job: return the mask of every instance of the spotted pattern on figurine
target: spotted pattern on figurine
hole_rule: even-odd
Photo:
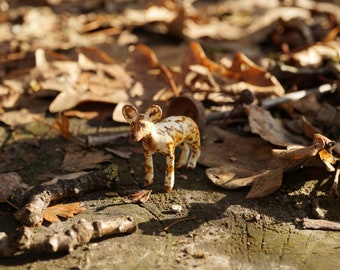
[[[181,155],[176,165],[176,169],[187,165],[188,168],[194,169],[200,156],[200,134],[199,129],[195,121],[188,117],[182,116],[170,116],[161,121],[157,122],[162,117],[162,109],[157,105],[151,105],[142,115],[133,105],[125,105],[122,110],[122,114],[130,126],[129,138],[136,142],[141,141],[144,149],[145,169],[145,178],[144,185],[149,186],[153,184],[154,176],[154,168],[152,155],[156,152],[162,153],[166,158],[166,167],[164,188],[167,192],[173,189],[175,177],[175,150],[177,146],[181,148]]]

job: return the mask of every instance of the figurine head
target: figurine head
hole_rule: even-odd
[[[129,135],[130,139],[136,142],[139,141],[145,137],[150,135],[152,131],[154,123],[160,119],[162,115],[162,109],[157,105],[152,105],[148,108],[147,108],[143,114],[139,113],[135,107],[131,105],[125,105],[122,110],[122,113],[125,119],[130,125],[130,131]]]

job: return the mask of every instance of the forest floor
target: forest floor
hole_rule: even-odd
[[[122,235],[99,237],[68,252],[48,253],[42,246],[35,250],[19,250],[6,258],[0,258],[0,269],[47,269],[51,270],[68,269],[283,269],[334,269],[339,266],[340,234],[337,228],[306,229],[303,222],[307,218],[319,223],[330,221],[336,228],[340,221],[340,198],[332,185],[340,168],[340,93],[339,89],[340,21],[339,1],[268,1],[160,1],[106,0],[64,1],[40,0],[18,1],[0,0],[0,107],[0,256],[4,250],[4,235],[14,235],[22,225],[15,217],[16,207],[12,193],[5,193],[7,187],[14,192],[16,185],[36,186],[70,173],[97,172],[112,162],[118,165],[119,176],[115,187],[88,192],[80,196],[63,198],[60,203],[80,202],[83,208],[72,216],[63,216],[61,205],[56,205],[60,221],[48,222],[46,217],[42,225],[30,228],[32,235],[62,233],[83,218],[88,221],[114,220],[119,217],[130,216],[138,223],[136,231]],[[143,187],[144,165],[142,145],[127,139],[129,126],[122,120],[121,105],[131,103],[142,110],[152,103],[159,104],[166,113],[184,114],[192,117],[200,125],[202,154],[195,169],[177,168],[174,190],[164,192],[165,157],[155,153],[155,175],[151,195],[139,198],[135,193],[148,191]],[[115,135],[125,134],[100,145],[89,145],[89,136]],[[127,200],[129,195],[138,200],[132,202]],[[281,102],[288,95],[292,100]]]
[[[156,172],[154,185],[149,200],[144,203],[131,204],[122,202],[122,197],[106,195],[113,191],[125,195],[127,190],[141,189],[143,181],[143,154],[134,154],[129,161],[115,156],[111,161],[119,165],[120,176],[116,189],[92,192],[72,200],[84,203],[86,211],[72,218],[34,229],[38,232],[51,231],[56,232],[63,231],[82,218],[89,220],[113,219],[117,217],[129,215],[135,218],[138,223],[138,230],[130,235],[100,239],[79,248],[70,254],[43,254],[43,251],[20,253],[11,258],[1,259],[1,268],[12,269],[147,269],[155,268],[162,269],[332,269],[338,265],[340,234],[334,231],[308,230],[302,228],[301,219],[308,217],[313,217],[311,200],[309,194],[316,184],[327,177],[326,173],[317,168],[287,174],[281,188],[265,198],[250,200],[244,199],[250,188],[229,191],[215,186],[207,178],[203,166],[198,166],[194,171],[183,169],[176,171],[175,189],[168,193],[163,192],[164,157],[156,155],[155,164]],[[20,172],[26,183],[37,176],[56,170],[62,159],[62,150],[71,142],[57,137],[39,141],[39,146],[34,139],[12,144],[12,151],[20,151],[21,157],[29,154],[35,157],[30,166],[22,166],[23,162],[20,158],[7,169]],[[0,218],[1,230],[11,234],[18,225],[10,208],[3,206]],[[339,218],[339,199],[324,196],[320,203],[335,220]],[[112,145],[127,152],[142,146],[130,143],[124,138]],[[29,131],[29,136],[46,131],[46,127],[39,123],[21,132],[22,136]],[[86,126],[86,121],[72,122],[78,130],[94,131],[94,127]],[[172,210],[172,205],[180,205],[183,209],[177,213]],[[104,132],[114,132],[116,128],[108,127]],[[329,184],[325,184],[321,190],[327,191]]]

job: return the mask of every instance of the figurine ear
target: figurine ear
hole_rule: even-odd
[[[157,121],[161,118],[162,114],[162,110],[160,106],[156,105],[152,105],[145,111],[145,115],[147,119],[148,120],[152,122],[156,122]]]
[[[125,119],[129,124],[134,121],[139,114],[136,108],[132,105],[125,105],[122,109],[122,113]]]

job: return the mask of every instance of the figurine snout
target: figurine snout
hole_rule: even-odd
[[[138,140],[137,137],[134,133],[130,133],[129,135],[129,139],[135,142],[139,141]]]

